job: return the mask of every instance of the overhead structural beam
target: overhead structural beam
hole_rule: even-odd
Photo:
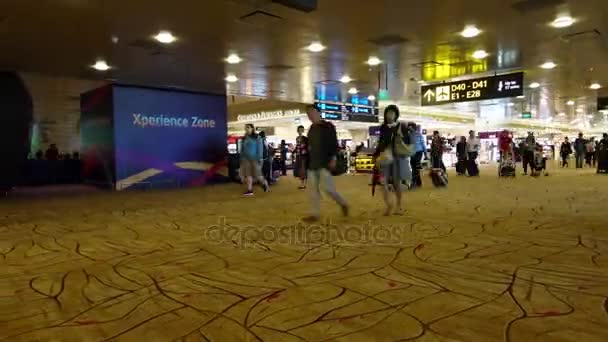
[[[281,4],[281,5],[301,11],[306,12],[312,12],[316,10],[317,8],[317,0],[272,0],[273,3]]]

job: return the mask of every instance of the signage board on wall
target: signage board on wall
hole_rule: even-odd
[[[378,108],[367,106],[340,103],[320,102],[315,103],[315,104],[321,113],[323,118],[329,120],[349,121],[358,122],[379,122],[378,116],[379,112]]]
[[[262,111],[253,113],[245,114],[241,114],[237,116],[237,121],[241,122],[245,122],[266,120],[279,119],[289,117],[295,117],[300,116],[306,114],[301,112],[301,110],[297,109],[291,109],[287,110]]]
[[[489,77],[471,79],[453,82],[422,86],[421,89],[421,102],[422,106],[433,106],[454,103],[495,99],[522,96],[524,88],[524,72],[513,73]]]

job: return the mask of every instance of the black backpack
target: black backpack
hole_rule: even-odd
[[[335,169],[331,172],[333,176],[338,176],[347,173],[348,169],[348,163],[346,153],[342,152],[338,152],[337,156],[336,157],[336,165]]]

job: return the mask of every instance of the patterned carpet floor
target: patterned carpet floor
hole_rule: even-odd
[[[0,202],[0,341],[450,341],[608,341],[608,176],[595,175],[591,171],[557,170],[548,177],[497,179],[495,170],[486,168],[480,178],[451,178],[448,189],[434,189],[426,178],[426,187],[406,194],[406,215],[384,217],[380,192],[372,198],[368,176],[341,176],[336,179],[339,189],[352,205],[351,216],[343,219],[338,208],[328,201],[323,203],[323,224],[307,226],[299,222],[309,209],[307,192],[298,191],[294,178],[283,179],[270,193],[244,199],[239,185],[223,185],[184,190],[114,193],[100,192],[36,198],[13,198]]]

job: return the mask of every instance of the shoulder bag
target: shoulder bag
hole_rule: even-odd
[[[395,149],[395,155],[402,157],[410,157],[415,154],[415,144],[412,143],[411,139],[408,139],[409,144],[406,144],[404,140],[405,136],[401,124],[399,124],[396,129],[393,137]]]

